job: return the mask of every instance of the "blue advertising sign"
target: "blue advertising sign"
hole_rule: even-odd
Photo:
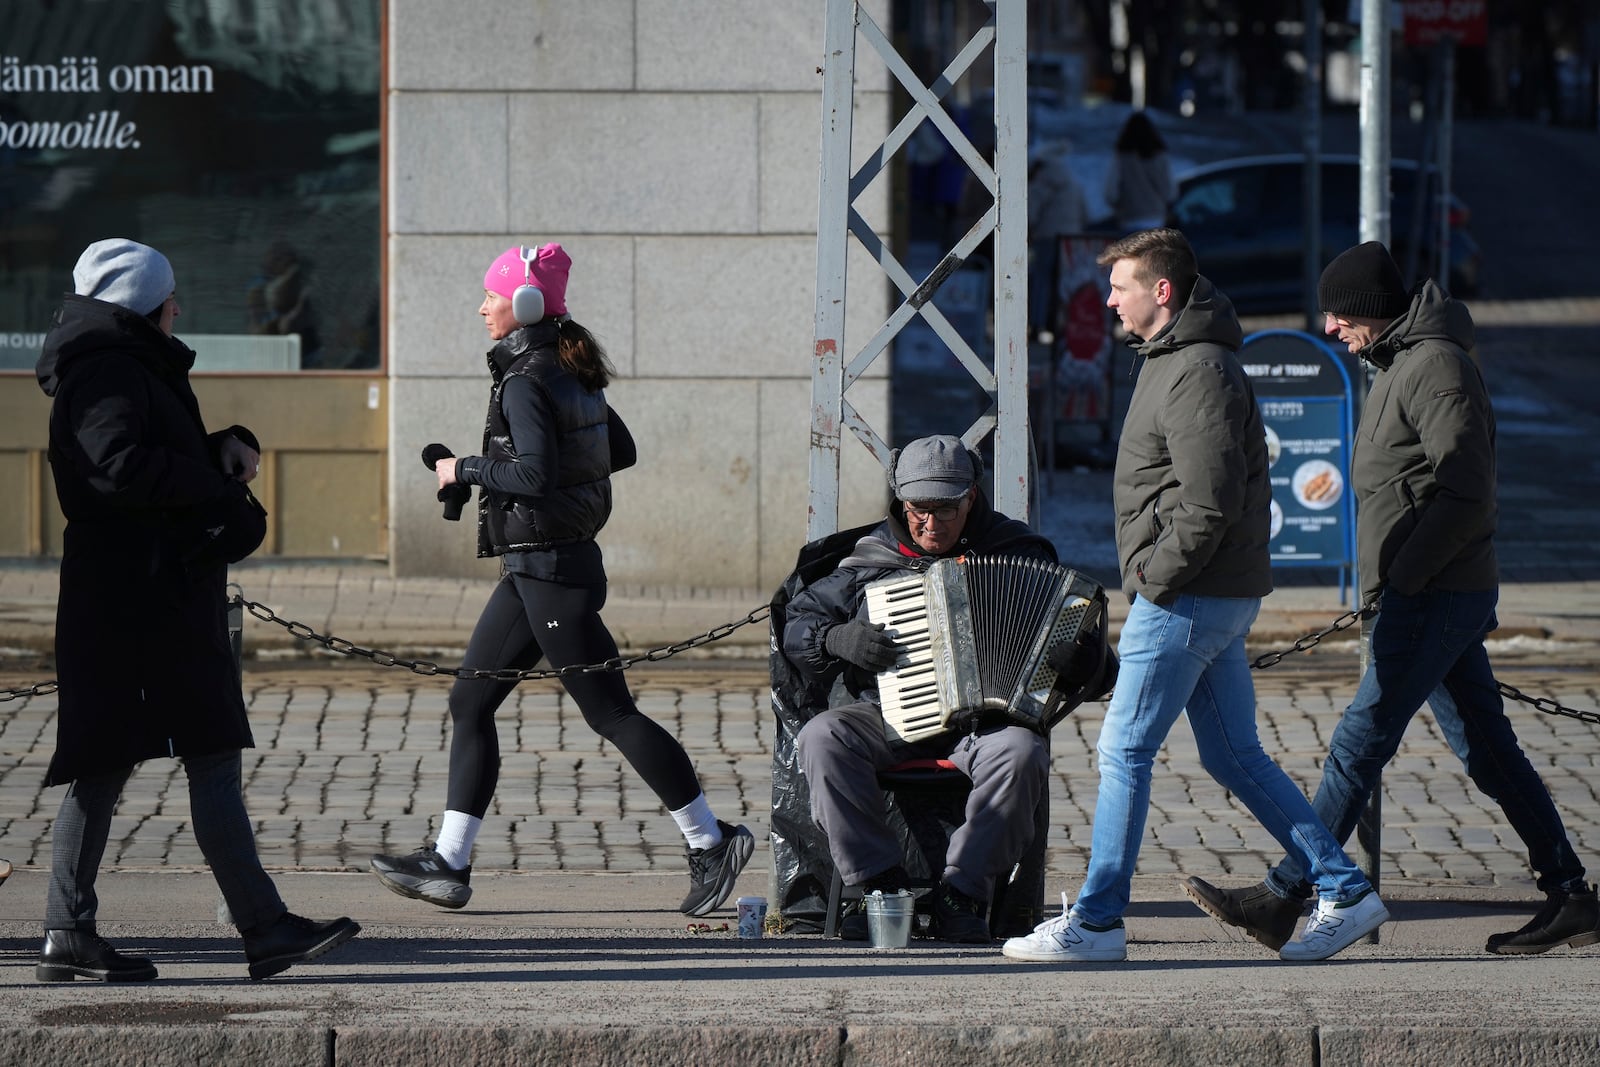
[[[1340,568],[1342,585],[1347,585],[1354,562],[1354,496],[1348,485],[1349,459],[1353,434],[1353,396],[1349,374],[1336,351],[1315,335],[1299,331],[1271,330],[1247,336],[1237,355],[1251,379],[1266,428],[1272,500],[1270,555],[1274,566],[1320,566]]]

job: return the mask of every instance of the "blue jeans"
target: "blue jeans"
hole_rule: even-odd
[[[1482,641],[1496,626],[1497,589],[1478,591],[1427,590],[1409,597],[1386,589],[1371,627],[1369,664],[1353,700],[1334,730],[1322,780],[1312,805],[1338,841],[1348,840],[1412,718],[1424,702],[1430,705],[1441,732],[1477,787],[1500,805],[1513,829],[1527,846],[1539,889],[1547,892],[1584,889],[1585,872],[1570,843],[1549,792],[1520,747],[1506,713]],[[1270,872],[1266,881],[1275,892],[1287,897],[1307,896],[1304,865],[1291,855]]]
[[[1255,696],[1243,641],[1260,608],[1260,599],[1182,596],[1166,608],[1136,597],[1119,639],[1120,672],[1098,743],[1100,781],[1088,872],[1074,909],[1088,922],[1101,926],[1119,920],[1128,904],[1133,873],[1147,818],[1153,760],[1181,712],[1187,711],[1203,767],[1217,782],[1237,796],[1275,839],[1314,869],[1322,896],[1344,900],[1367,890],[1370,884],[1318,819],[1300,789],[1263,753],[1257,733]]]

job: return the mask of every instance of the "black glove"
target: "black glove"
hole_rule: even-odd
[[[899,657],[900,647],[895,640],[884,632],[884,624],[872,624],[857,618],[831,627],[825,634],[824,645],[828,653],[874,673],[880,673],[895,665]]]

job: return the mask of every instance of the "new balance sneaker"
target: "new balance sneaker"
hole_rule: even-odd
[[[1375,890],[1369,889],[1361,895],[1346,901],[1319,900],[1298,939],[1285,944],[1279,952],[1280,959],[1288,961],[1315,961],[1329,958],[1380,926],[1390,918],[1389,914]]]
[[[1029,935],[1007,939],[1002,949],[1004,955],[1015,959],[1039,962],[1112,962],[1126,960],[1126,933],[1121,918],[1108,928],[1089,925],[1069,906],[1064,892],[1062,896],[1063,913],[1058,917],[1042,923]]]
[[[1546,904],[1529,922],[1517,931],[1492,935],[1487,942],[1485,951],[1498,954],[1538,954],[1562,945],[1579,947],[1600,942],[1600,899],[1593,888],[1571,893],[1555,892],[1548,894]]]
[[[472,893],[469,883],[471,867],[457,869],[447,866],[432,846],[425,846],[406,856],[374,855],[370,862],[370,868],[387,888],[402,896],[422,900],[443,908],[458,909],[466,905]]]
[[[968,944],[988,944],[992,940],[987,918],[989,907],[987,902],[969,896],[947,882],[941,881],[933,895],[930,931],[933,938],[941,941]]]
[[[723,835],[722,843],[710,848],[687,850],[690,873],[691,889],[680,906],[681,913],[697,917],[707,915],[721,905],[731,893],[739,875],[753,854],[755,841],[749,830],[742,825],[736,827],[717,820]]]
[[[1240,928],[1264,946],[1276,951],[1292,938],[1304,908],[1302,901],[1280,897],[1263,882],[1245,889],[1221,889],[1197,877],[1189,877],[1181,884],[1184,891],[1197,906],[1220,922]]]

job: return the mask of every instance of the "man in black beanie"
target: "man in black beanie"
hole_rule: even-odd
[[[1351,479],[1357,498],[1357,552],[1363,604],[1373,609],[1370,665],[1333,735],[1313,807],[1340,842],[1348,839],[1411,719],[1426,701],[1440,729],[1478,788],[1497,801],[1524,844],[1547,903],[1521,930],[1490,936],[1485,949],[1498,954],[1528,954],[1600,942],[1600,903],[1571,844],[1550,793],[1517,743],[1486,654],[1483,638],[1497,627],[1495,422],[1484,381],[1467,353],[1474,339],[1470,313],[1429,279],[1408,293],[1386,247],[1369,241],[1339,254],[1322,273],[1318,292],[1326,330],[1375,369],[1352,452]],[[1271,946],[1291,933],[1308,890],[1303,868],[1286,858],[1258,886],[1227,891],[1190,877],[1185,890],[1207,912]]]

